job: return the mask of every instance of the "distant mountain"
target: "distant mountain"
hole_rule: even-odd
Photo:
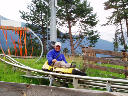
[[[91,49],[95,49],[108,50],[113,51],[114,49],[114,47],[113,42],[110,42],[106,40],[100,39],[98,39],[98,42],[94,45],[96,46]],[[70,52],[67,54],[71,54],[71,50],[70,43],[66,41],[67,42],[63,43],[62,44],[61,50],[62,50],[66,47]],[[82,54],[82,49],[83,48],[79,47],[75,49],[75,53],[77,53],[77,55]],[[97,57],[110,57],[110,55],[96,54]],[[85,42],[82,42],[81,45],[85,46],[83,45],[87,46],[89,45],[85,45]],[[121,50],[121,47],[117,48],[120,50]],[[86,41],[86,39],[82,40],[85,41]]]
[[[10,20],[0,15],[0,26],[1,24],[1,20]]]
[[[7,44],[6,44],[6,40],[4,36],[4,34],[6,34],[6,32],[4,31],[4,34],[3,34],[3,31],[2,30],[0,30],[0,42],[3,49],[3,50],[7,50],[8,49],[8,46],[10,48],[10,47],[13,47],[13,42],[15,40],[15,41],[18,41],[18,35],[15,35],[15,32],[14,31],[12,32],[12,31],[7,31]],[[11,36],[12,36],[12,39],[11,39]],[[6,35],[5,36],[6,36]],[[13,40],[13,41],[12,41]]]
[[[10,20],[6,18],[0,15],[0,20]]]
[[[1,20],[10,20],[0,15],[0,26],[1,24]],[[23,22],[21,22],[21,27],[24,27],[25,25],[25,23]]]
[[[100,49],[105,50],[109,50],[113,51],[114,47],[113,43],[105,40],[99,39],[94,48],[93,46],[93,49]],[[70,52],[71,52],[70,43],[66,41],[65,43],[62,43],[62,48],[61,46],[62,50],[65,48],[65,45]],[[76,47],[75,53],[80,54],[82,53],[82,49],[83,48],[79,47],[77,49]],[[82,42],[81,45],[85,46],[83,45],[87,46],[89,46],[84,44],[86,43]],[[82,40],[85,41],[86,41],[86,39]],[[69,54],[70,54],[70,53],[69,52]]]

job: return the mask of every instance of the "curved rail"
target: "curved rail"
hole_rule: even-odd
[[[110,88],[114,88],[114,90],[123,91],[128,92],[128,80],[120,79],[104,78],[98,77],[82,76],[78,75],[64,74],[49,72],[36,69],[29,67],[23,64],[18,62],[9,56],[8,55],[0,54],[0,56],[5,56],[5,58],[7,58],[10,62],[7,61],[1,58],[0,59],[1,61],[13,66],[18,68],[20,69],[27,70],[26,73],[27,74],[27,72],[33,73],[31,72],[41,73],[41,76],[37,76],[37,78],[41,78],[46,76],[44,75],[49,75],[50,84],[54,83],[55,85],[62,86],[60,83],[63,81],[61,80],[69,80],[65,82],[67,82],[73,84],[74,88],[100,88],[107,89],[109,91]],[[25,76],[29,77],[34,77],[35,79],[35,77],[29,74],[29,76],[28,75]],[[55,81],[59,79],[60,79],[59,83],[56,83],[59,81]],[[53,80],[54,78],[54,82]],[[113,86],[112,84],[113,82]]]
[[[38,60],[35,62],[38,62],[41,58],[43,54],[43,45],[41,39],[33,32],[35,31],[32,31],[29,27],[29,29],[34,35],[35,36],[37,37],[40,42],[42,47],[42,51],[40,56]]]

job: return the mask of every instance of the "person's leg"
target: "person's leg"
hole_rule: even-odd
[[[69,68],[75,68],[77,66],[72,66],[71,63],[66,63],[63,61],[58,61],[54,63],[54,67],[58,67]]]
[[[54,67],[61,67],[60,61],[58,61],[54,63]]]
[[[66,68],[65,67],[69,68],[71,65],[71,63],[67,63],[67,65],[64,61],[60,61],[60,67]]]

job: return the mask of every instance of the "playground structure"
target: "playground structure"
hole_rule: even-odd
[[[25,56],[23,57],[27,56],[27,50],[26,43],[27,45],[26,40],[26,33],[28,32],[32,32],[34,36],[36,36],[40,42],[42,49],[42,51],[39,59],[35,62],[39,61],[40,58],[41,60],[41,58],[43,54],[43,46],[42,42],[38,36],[29,28],[23,27],[13,27],[17,24],[15,20],[14,22],[13,20],[13,22],[9,20],[4,20],[6,21],[2,20],[0,27],[0,28],[3,32],[6,42],[6,46],[7,44],[7,34],[8,34],[7,30],[11,31],[10,30],[13,32],[14,31],[16,36],[17,33],[18,37],[19,35],[18,42],[20,53],[21,58],[23,56]],[[18,56],[17,49],[17,45],[14,38],[12,38],[11,34],[10,34],[14,47],[15,52],[15,56]],[[4,25],[8,25],[9,24],[10,25],[10,21],[12,23],[16,23],[14,26],[3,26]],[[23,54],[22,51],[23,43],[25,47],[25,53]],[[5,53],[1,45],[0,43],[0,46],[3,54],[5,54]],[[12,55],[10,53],[9,45],[7,51],[8,51],[8,55]],[[23,36],[24,40],[24,42],[21,41],[21,37]],[[32,47],[32,51],[30,57],[32,56],[33,50],[33,45]],[[19,23],[18,26],[20,25]],[[31,39],[31,34],[30,37]],[[32,43],[32,40],[31,41]]]
[[[24,27],[20,27],[6,26],[0,26],[0,29],[2,29],[6,42],[6,46],[7,44],[7,40],[8,42],[7,35],[8,34],[7,30],[11,31],[9,30],[13,31],[11,32],[15,31],[15,36],[17,34],[20,38],[18,38],[18,42],[20,53],[21,58],[23,56],[22,51],[22,44],[23,46],[21,39],[21,36],[25,37],[24,38],[25,51],[24,56],[27,56],[27,52],[26,41],[26,32],[29,32],[29,29],[25,27],[23,28]],[[14,46],[15,53],[15,57],[17,55],[18,56],[16,45],[14,37],[13,39],[10,33],[10,35]],[[1,49],[4,54],[5,54],[2,48],[2,47],[1,45]],[[33,48],[32,46],[32,51],[31,56],[33,52]],[[10,52],[8,52],[8,55],[10,55]],[[8,50],[10,50],[9,47],[8,45]]]

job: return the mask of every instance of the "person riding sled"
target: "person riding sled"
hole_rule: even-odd
[[[60,51],[61,47],[61,43],[60,42],[56,42],[55,44],[55,48],[51,50],[47,53],[47,57],[48,63],[50,66],[58,67],[62,67],[65,68],[63,67],[70,68],[74,68],[77,66],[75,65],[70,64],[72,63],[67,63],[66,59],[65,58],[64,53],[63,55]]]

